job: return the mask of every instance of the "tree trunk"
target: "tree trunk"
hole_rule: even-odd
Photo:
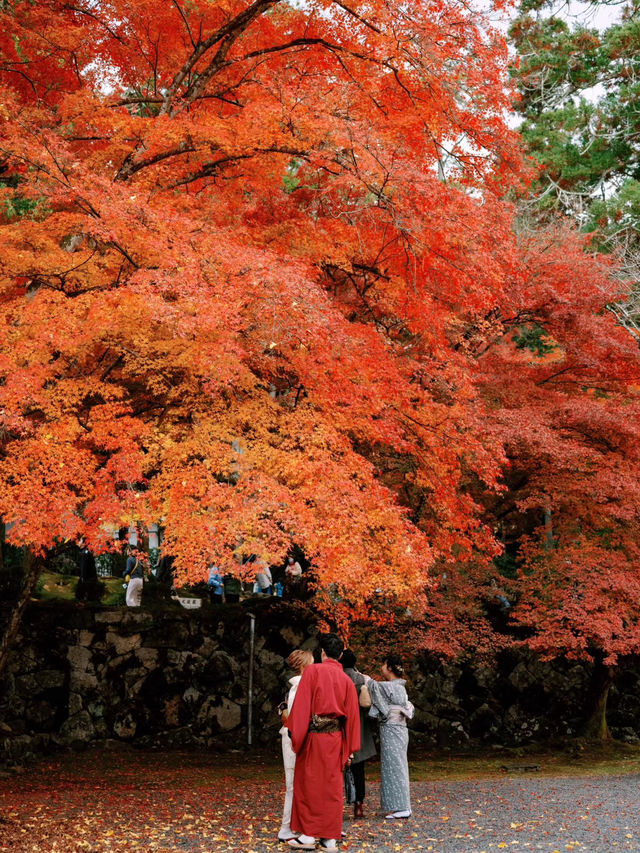
[[[545,539],[545,550],[549,551],[553,550],[554,546],[553,530],[552,513],[550,508],[547,504],[544,508],[544,517]]]
[[[5,525],[4,521],[2,517],[0,517],[0,573],[4,568],[4,559],[5,537]]]
[[[595,660],[587,699],[586,716],[582,734],[588,739],[602,741],[611,739],[606,718],[607,701],[610,687],[613,681],[615,671],[613,667],[605,665],[600,658]]]
[[[24,583],[23,588],[8,619],[0,644],[0,683],[7,664],[9,656],[19,630],[24,613],[34,591],[41,569],[41,560],[37,559],[31,550],[25,549],[23,563]]]

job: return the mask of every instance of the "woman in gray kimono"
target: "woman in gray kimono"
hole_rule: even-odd
[[[368,678],[367,683],[371,699],[370,716],[378,719],[380,727],[381,779],[381,803],[386,813],[386,820],[408,818],[411,814],[410,789],[407,755],[408,737],[407,720],[413,717],[414,709],[408,698],[405,686],[404,673],[401,659],[395,655],[389,655],[380,669],[385,680],[380,683]]]

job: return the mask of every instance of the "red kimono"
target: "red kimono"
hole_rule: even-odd
[[[287,723],[296,757],[291,827],[294,832],[318,838],[340,839],[342,830],[343,798],[343,770],[350,754],[360,749],[360,719],[358,698],[354,684],[344,672],[340,663],[332,658],[310,666],[304,670]],[[313,714],[344,719],[343,730],[329,733],[309,732],[309,725]]]

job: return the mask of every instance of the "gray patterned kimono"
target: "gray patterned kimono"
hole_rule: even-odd
[[[392,681],[382,682],[369,681],[368,686],[372,702],[369,715],[379,720],[380,726],[381,778],[381,805],[386,812],[411,811],[409,776],[407,758],[408,735],[407,720],[413,717],[414,710],[413,705],[409,702],[404,680],[397,679]]]

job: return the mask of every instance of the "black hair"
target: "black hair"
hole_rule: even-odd
[[[340,661],[344,669],[350,668],[354,668],[356,664],[357,659],[354,653],[351,649],[347,648],[341,654]]]
[[[327,657],[335,660],[339,659],[344,649],[344,645],[341,639],[336,634],[328,633],[320,636],[319,641],[320,648],[324,651]]]
[[[393,654],[386,656],[385,663],[388,669],[397,677],[401,678],[404,674],[404,668],[402,663],[402,659],[398,655]]]

